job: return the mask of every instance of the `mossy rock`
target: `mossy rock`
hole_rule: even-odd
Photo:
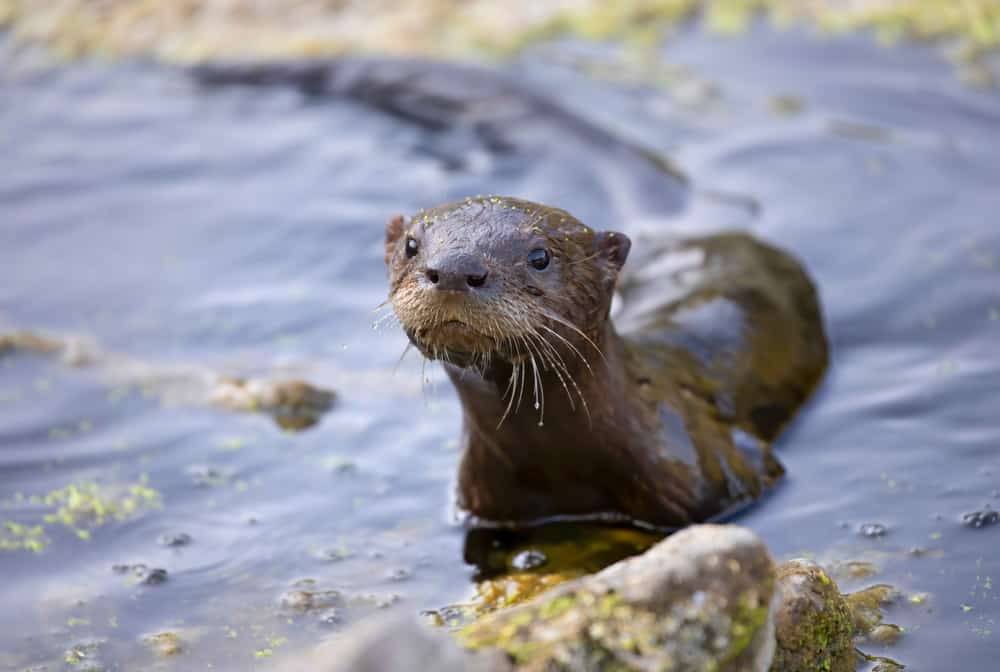
[[[498,648],[511,656],[519,670],[614,670],[764,671],[768,668],[775,643],[769,609],[774,591],[774,567],[765,546],[749,531],[738,527],[703,525],[681,531],[641,556],[620,562],[597,575],[568,582],[528,603],[492,614],[458,632],[459,641],[468,649],[479,650]]]
[[[780,601],[775,618],[777,646],[771,672],[853,672],[857,663],[853,647],[854,624],[851,611],[836,584],[821,567],[809,561],[795,560],[778,567],[777,578]]]

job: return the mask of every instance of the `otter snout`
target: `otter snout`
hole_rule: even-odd
[[[488,275],[488,270],[481,258],[468,254],[449,254],[444,256],[432,258],[428,263],[425,272],[426,279],[434,289],[445,291],[464,292],[483,287],[486,283]]]

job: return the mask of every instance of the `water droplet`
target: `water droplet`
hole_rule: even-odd
[[[537,401],[535,401],[534,406],[535,410],[539,410],[540,408],[540,403]]]

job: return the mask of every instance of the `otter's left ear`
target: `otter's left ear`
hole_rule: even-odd
[[[395,250],[396,243],[403,234],[405,229],[405,220],[403,215],[398,215],[389,220],[386,226],[385,251],[384,262],[388,265],[390,264]]]
[[[594,242],[596,251],[614,278],[627,260],[631,245],[631,241],[625,234],[611,231],[604,231],[597,234]]]

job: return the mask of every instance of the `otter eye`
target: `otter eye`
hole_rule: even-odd
[[[411,237],[407,237],[405,246],[406,256],[408,258],[412,258],[417,255],[418,249],[418,244],[416,240]]]
[[[543,270],[550,264],[550,254],[546,249],[541,248],[530,251],[527,258],[530,265],[537,270]]]

